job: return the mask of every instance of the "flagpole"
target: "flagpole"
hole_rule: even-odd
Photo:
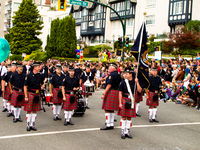
[[[137,70],[135,78],[138,76],[139,63],[140,59],[141,49],[142,44],[143,32],[144,28],[145,18],[142,25],[142,29],[140,39],[139,48],[138,59],[137,66]],[[134,99],[132,99],[132,104],[131,108],[134,109],[134,103],[136,88],[136,84],[135,82],[134,91]]]

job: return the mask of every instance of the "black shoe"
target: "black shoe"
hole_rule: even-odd
[[[53,120],[56,121],[57,121],[57,117],[54,117]]]
[[[15,118],[13,118],[13,123],[17,123],[17,119]]]
[[[33,125],[31,128],[30,126],[31,130],[36,131],[37,131],[37,127],[36,129]]]
[[[71,118],[70,121],[68,123],[69,125],[73,125],[75,124],[71,122]]]
[[[65,118],[64,126],[67,126],[68,124],[68,123]]]
[[[140,116],[137,112],[136,115],[137,117],[141,117],[141,114]]]
[[[4,112],[8,111],[7,110],[7,108],[5,108],[1,111]]]
[[[57,115],[56,119],[58,120],[62,120],[59,115],[58,117]]]
[[[14,114],[12,112],[11,115],[12,116],[14,117]]]
[[[23,122],[24,121],[20,119],[22,118],[17,118],[18,123],[19,122]]]
[[[111,128],[106,126],[106,125],[103,127],[99,129],[102,130],[110,130]]]
[[[114,126],[110,126],[109,129],[114,129]]]
[[[12,115],[12,113],[7,113],[7,117],[13,116]]]
[[[117,122],[116,118],[115,120],[114,118],[114,122]]]
[[[126,137],[123,133],[121,136],[121,139],[125,139]]]
[[[129,134],[125,134],[126,137],[130,139],[132,139],[132,136]]]
[[[153,120],[151,119],[148,120],[150,121],[148,122],[153,123]]]
[[[31,127],[29,126],[27,126],[27,131],[30,131],[31,129]]]
[[[159,121],[155,119],[154,119],[151,121],[158,123],[159,123]]]
[[[85,108],[87,109],[91,109],[87,106]]]

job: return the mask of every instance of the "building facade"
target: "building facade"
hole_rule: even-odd
[[[170,33],[174,33],[175,29],[182,27],[191,20],[200,20],[200,16],[198,15],[200,12],[200,0],[128,0],[127,7],[126,32],[126,36],[131,40],[135,39],[143,21],[145,21],[148,36],[153,35],[160,38],[165,37]],[[72,6],[70,11],[73,15],[76,20],[76,30],[77,38],[87,44],[112,43],[120,38],[123,34],[122,26],[117,16],[113,11],[108,8],[94,4],[90,4],[88,7]],[[100,2],[110,6],[116,10],[124,20],[125,10],[125,0],[111,0],[107,1],[101,0],[97,0]],[[147,14],[144,18],[144,11]]]

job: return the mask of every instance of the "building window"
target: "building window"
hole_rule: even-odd
[[[39,21],[43,21],[43,17],[38,18],[41,20]]]
[[[101,28],[101,26],[102,20],[99,20],[95,21],[95,28]]]
[[[52,21],[52,17],[49,17],[49,23],[51,24]]]
[[[151,16],[146,16],[146,25],[156,24],[155,23],[155,15],[149,15]]]
[[[131,18],[129,19],[128,20],[128,25],[129,27],[133,26],[133,19]]]
[[[155,7],[156,3],[156,0],[146,0],[146,7]]]
[[[175,2],[174,5],[174,15],[182,14],[183,6],[183,1],[179,2]]]
[[[20,3],[14,2],[13,7],[14,9],[18,9],[18,8],[20,5]]]
[[[84,22],[81,24],[82,30],[86,30],[87,28],[87,22]]]

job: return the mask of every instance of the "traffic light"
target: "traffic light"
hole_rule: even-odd
[[[122,48],[122,38],[120,38],[122,37],[118,38],[118,47],[121,48]]]
[[[155,51],[160,51],[160,46],[156,46],[158,47],[154,47]]]
[[[61,11],[66,11],[66,0],[58,0],[58,10]]]
[[[128,49],[129,45],[129,38],[126,38],[126,43],[125,45]]]

